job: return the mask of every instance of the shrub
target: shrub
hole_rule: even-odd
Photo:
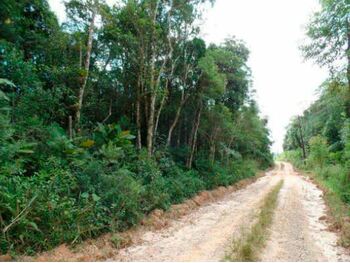
[[[120,169],[110,174],[100,174],[100,181],[97,186],[98,193],[101,198],[101,202],[107,210],[110,217],[108,224],[109,224],[110,229],[117,230],[121,230],[138,223],[142,216],[140,203],[143,189],[141,184],[134,179],[134,174],[128,170],[124,169]]]
[[[121,231],[138,223],[144,215],[155,209],[168,209],[171,204],[179,203],[203,190],[233,183],[240,179],[255,174],[256,163],[251,161],[221,162],[210,163],[204,155],[195,162],[197,170],[188,170],[176,163],[167,151],[157,151],[152,159],[144,149],[137,153],[131,142],[133,138],[128,131],[122,131],[118,125],[99,125],[97,129],[91,136],[82,136],[72,140],[68,139],[64,130],[56,124],[45,126],[39,119],[33,118],[25,126],[20,126],[10,129],[8,117],[2,114],[0,118],[0,125],[8,132],[0,131],[0,156],[5,158],[0,159],[0,225],[6,230],[0,241],[0,250],[2,254],[14,249],[31,254],[37,251],[49,249],[64,242],[74,243],[87,238],[94,237],[105,231]],[[121,242],[117,237],[111,240],[118,248]]]
[[[4,237],[7,242],[6,247],[1,247],[4,252],[10,245],[19,248],[29,248],[28,252],[51,247],[65,241],[74,239],[77,234],[77,213],[78,209],[76,199],[73,197],[77,190],[77,184],[75,178],[66,170],[58,168],[53,168],[51,172],[41,171],[31,177],[24,177],[16,176],[5,178],[1,177],[1,185],[5,187],[0,195],[2,206],[0,211],[3,219],[6,224]]]
[[[308,157],[307,160],[307,164],[311,167],[323,167],[326,163],[328,160],[329,152],[327,143],[326,139],[320,136],[315,136],[310,139],[309,144],[310,148],[310,152]]]
[[[350,186],[349,173],[348,169],[343,166],[339,164],[335,164],[337,165],[328,165],[321,168],[319,167],[315,169],[316,174],[320,176],[324,180],[326,180],[327,185],[336,193],[338,194],[341,199],[345,202],[350,202]]]
[[[145,213],[149,213],[151,211],[156,208],[165,210],[168,209],[172,202],[170,194],[168,193],[169,181],[169,180],[163,177],[159,176],[155,177],[150,183],[146,184],[142,198],[142,208]]]
[[[288,161],[292,163],[295,167],[300,168],[305,168],[305,164],[303,159],[301,150],[289,150],[291,151],[287,151],[283,152],[279,158],[282,160]]]
[[[178,179],[179,182],[181,182],[183,189],[183,195],[185,198],[189,198],[194,196],[197,193],[205,188],[205,184],[202,179],[200,179],[198,172],[194,171],[188,171],[183,173],[180,177],[173,179]]]
[[[193,196],[198,192],[204,189],[205,189],[205,184],[202,179],[200,179],[197,173],[190,171],[188,172],[184,172],[178,175],[177,177],[173,178],[173,177],[168,179],[168,192],[171,198],[172,203],[179,203],[183,201],[184,199],[189,198]]]
[[[136,173],[137,178],[141,179],[144,184],[147,184],[151,182],[156,178],[157,178],[163,175],[162,174],[158,166],[158,165],[154,159],[148,157],[147,153],[145,150],[141,151],[138,157],[138,158],[132,166],[131,169],[135,173]]]

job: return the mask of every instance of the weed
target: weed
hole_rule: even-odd
[[[131,243],[131,239],[127,237],[124,237],[116,233],[111,236],[110,241],[112,244],[114,248],[118,249],[123,248],[127,246]]]
[[[257,222],[253,225],[250,231],[242,231],[240,238],[234,240],[232,244],[231,251],[225,256],[224,261],[259,261],[258,254],[264,246],[266,240],[268,227],[271,225],[274,212],[277,205],[278,194],[283,184],[283,179],[271,190],[264,199],[259,213]]]

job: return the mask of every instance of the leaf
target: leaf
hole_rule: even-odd
[[[83,148],[88,148],[92,147],[95,143],[95,142],[96,141],[92,140],[89,139],[85,141],[80,144],[80,146],[85,147]]]
[[[7,79],[1,78],[0,79],[0,85],[7,85],[12,87],[16,87],[14,83]]]
[[[93,193],[92,196],[93,201],[97,202],[98,201],[101,199],[99,196]]]
[[[125,131],[122,131],[120,134],[120,138],[131,140],[135,138],[135,136],[129,133],[131,132],[128,130]]]
[[[8,101],[9,101],[9,99],[4,92],[0,90],[0,98],[5,100]]]
[[[121,132],[121,136],[126,136],[130,134],[130,131],[128,130],[123,131]]]
[[[81,194],[81,197],[84,198],[88,198],[89,197],[89,193],[85,192]]]
[[[66,149],[65,152],[67,154],[75,154],[76,153],[75,149]]]
[[[24,149],[20,149],[22,150],[18,150],[18,153],[31,154],[35,152],[32,150]]]
[[[40,230],[35,222],[28,222],[29,225],[33,227],[33,229],[39,232],[41,232],[41,230]]]

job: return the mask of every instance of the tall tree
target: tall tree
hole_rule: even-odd
[[[345,74],[348,81],[348,89],[347,112],[348,117],[350,117],[350,14],[350,4],[348,0],[320,0],[321,7],[321,11],[315,13],[307,29],[307,35],[311,42],[301,47],[306,58],[313,58],[320,65],[329,67],[332,73],[336,73],[343,70],[343,68],[338,68],[345,64]]]
[[[91,56],[94,34],[96,17],[98,14],[100,6],[99,0],[71,0],[65,3],[68,17],[71,21],[70,22],[74,24],[73,27],[77,27],[78,29],[87,31],[87,41],[85,51],[85,56],[83,69],[80,73],[80,86],[78,91],[78,95],[76,108],[75,113],[75,126],[78,127],[80,122],[81,116],[81,111],[83,104],[84,95],[89,75]],[[80,61],[82,61],[82,54],[80,49]]]

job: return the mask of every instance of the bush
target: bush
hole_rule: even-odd
[[[109,217],[107,224],[109,225],[109,229],[116,230],[122,230],[139,222],[142,217],[141,204],[140,206],[143,188],[141,184],[134,179],[134,174],[128,170],[124,169],[121,169],[110,174],[100,174],[100,181],[96,187],[98,195],[101,197],[101,202],[105,208]]]
[[[236,170],[237,179],[238,177],[237,181],[241,179],[242,179],[254,176],[256,173],[258,169],[258,165],[256,161],[247,159],[249,160],[243,160],[235,165],[237,166]]]
[[[205,189],[205,183],[200,178],[198,172],[192,171],[182,172],[181,176],[173,179],[176,180],[182,185],[183,196],[184,198],[188,198],[192,197],[197,193],[200,191]]]
[[[165,210],[169,208],[172,202],[170,194],[168,193],[169,181],[169,180],[161,176],[158,176],[145,186],[144,195],[143,193],[142,200],[142,208],[145,213],[148,213],[154,209],[161,209]]]
[[[326,139],[320,136],[316,136],[311,138],[309,142],[310,150],[309,157],[308,155],[307,161],[307,165],[314,168],[315,167],[323,167],[326,163],[328,160],[329,156],[329,152],[327,143]]]
[[[137,178],[141,179],[144,184],[147,184],[151,182],[156,178],[157,178],[163,175],[162,174],[158,166],[158,165],[154,159],[148,157],[147,153],[145,150],[141,151],[137,159],[130,169],[136,173],[137,177]]]
[[[195,161],[197,170],[188,170],[176,163],[168,152],[158,151],[151,159],[144,149],[137,154],[131,142],[135,138],[126,131],[122,131],[118,125],[99,126],[91,136],[82,136],[72,140],[68,139],[64,130],[56,124],[46,126],[38,119],[31,119],[28,127],[20,126],[13,129],[8,128],[9,122],[6,116],[0,114],[0,125],[7,129],[7,134],[0,130],[0,156],[5,157],[0,160],[0,224],[6,230],[0,241],[0,252],[5,253],[13,249],[31,254],[37,251],[49,249],[64,242],[74,243],[87,238],[94,237],[106,231],[122,231],[140,222],[143,216],[155,209],[168,209],[171,204],[179,203],[205,189],[212,189],[218,186],[226,186],[246,177],[254,175],[256,170],[256,163],[252,161],[220,162],[211,163],[204,157]],[[119,240],[115,239],[114,243],[119,247]],[[13,138],[27,138],[19,140]]]
[[[325,180],[327,185],[345,202],[350,202],[350,188],[349,171],[343,166],[339,164],[335,164],[337,165],[329,165],[322,167],[318,167],[315,169],[315,173],[319,176],[324,180]]]
[[[350,203],[350,185],[349,170],[345,164],[340,161],[339,154],[334,153],[330,153],[327,148],[325,140],[320,137],[314,137],[310,144],[310,154],[307,160],[307,166],[305,166],[301,160],[301,156],[298,151],[291,151],[285,152],[281,158],[288,161],[292,162],[296,167],[301,168],[305,168],[309,169],[317,175],[339,198],[345,202]]]
[[[58,168],[53,168],[51,172],[41,171],[31,177],[22,177],[18,176],[8,177],[1,177],[1,184],[3,187],[0,196],[2,206],[0,211],[4,222],[7,226],[4,236],[6,241],[5,246],[0,249],[4,252],[10,246],[18,248],[29,248],[28,252],[35,251],[43,248],[47,249],[66,241],[74,239],[78,233],[77,224],[81,223],[77,219],[77,213],[80,209],[74,196],[77,190],[77,183],[74,177],[66,170]]]
[[[300,168],[300,169],[305,168],[305,163],[303,159],[301,150],[289,150],[291,151],[286,151],[281,154],[281,156],[279,156],[279,159],[291,162],[295,167]]]

